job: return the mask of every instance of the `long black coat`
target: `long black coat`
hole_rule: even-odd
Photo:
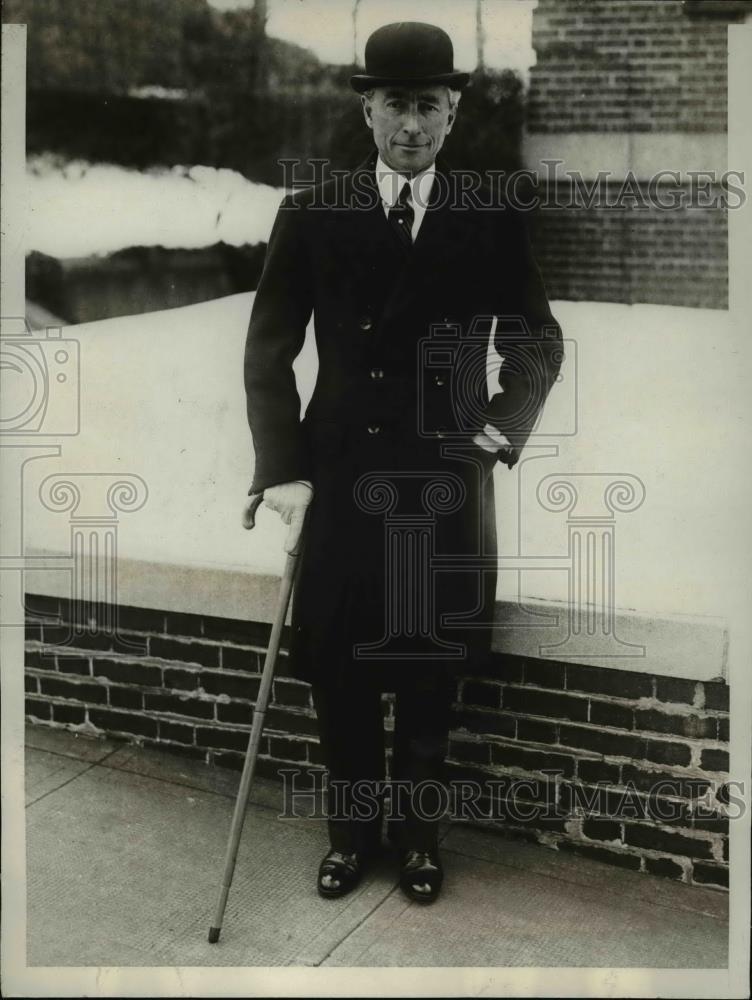
[[[314,488],[293,602],[289,671],[305,681],[353,670],[373,671],[384,688],[423,671],[478,669],[489,648],[496,584],[496,538],[492,470],[498,458],[472,443],[472,436],[488,422],[506,434],[515,447],[506,462],[511,469],[531,432],[562,362],[561,332],[551,313],[520,213],[508,207],[488,209],[458,198],[454,174],[439,160],[430,203],[413,247],[405,251],[387,221],[374,179],[375,153],[355,172],[285,198],[274,224],[248,330],[244,366],[248,418],[254,443],[255,471],[250,493],[290,480],[311,479]],[[292,367],[313,311],[319,363],[317,382],[303,421]],[[496,351],[505,358],[499,372],[499,391],[489,400],[486,384],[486,353],[494,315]]]

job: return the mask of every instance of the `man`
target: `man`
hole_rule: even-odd
[[[290,672],[311,683],[324,759],[329,773],[329,849],[318,870],[318,893],[329,898],[351,890],[380,849],[383,800],[375,793],[376,808],[363,808],[363,789],[381,790],[385,774],[381,692],[396,692],[391,788],[403,793],[387,834],[400,853],[400,885],[409,898],[425,903],[437,899],[444,877],[437,836],[455,674],[481,667],[489,647],[496,585],[496,545],[492,471],[498,458],[511,468],[517,461],[560,366],[561,331],[552,316],[519,214],[506,204],[489,211],[458,195],[452,173],[438,155],[453,126],[468,75],[454,70],[452,42],[444,31],[431,25],[403,21],[377,29],[366,44],[366,72],[351,78],[377,149],[350,175],[284,198],[274,225],[247,335],[245,381],[256,468],[244,522],[258,494],[291,525],[285,548],[296,552],[306,520],[293,603]],[[313,312],[319,361],[317,384],[303,421],[292,366]],[[501,363],[498,391],[489,402],[485,360],[491,333]]]

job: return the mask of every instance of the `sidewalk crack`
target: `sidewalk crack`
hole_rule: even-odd
[[[98,766],[110,756],[118,751],[114,748],[109,754],[97,761],[90,763],[89,766],[78,772],[65,781],[44,793],[32,801],[26,804],[25,808],[27,810],[50,795],[58,791],[87,773],[94,768]],[[75,758],[62,754],[55,754],[68,759],[75,760]]]

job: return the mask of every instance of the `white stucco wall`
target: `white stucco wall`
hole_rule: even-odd
[[[636,511],[616,515],[616,605],[649,617],[724,617],[740,528],[746,523],[745,486],[734,456],[742,453],[748,408],[740,366],[742,339],[727,313],[666,307],[558,302],[553,307],[569,342],[562,383],[553,389],[537,439],[515,471],[496,467],[497,513],[502,552],[546,557],[567,556],[567,515],[544,510],[535,497],[539,479],[552,473],[604,473],[639,477],[645,488],[645,501]],[[69,552],[69,515],[47,510],[38,501],[39,484],[51,473],[111,472],[136,473],[148,484],[149,498],[140,511],[119,515],[118,550],[120,560],[271,575],[281,571],[283,530],[276,514],[261,508],[256,531],[246,533],[240,525],[240,511],[250,481],[252,458],[242,379],[242,353],[252,295],[239,295],[187,308],[70,327],[63,334],[80,342],[81,432],[62,440],[62,455],[27,463],[24,484],[24,545],[27,552]],[[568,573],[563,569],[522,572],[518,596],[557,602],[567,601]],[[310,337],[296,365],[303,405],[311,395],[316,369],[315,349]],[[517,573],[500,573],[499,597],[514,600],[518,597]],[[182,575],[186,605],[190,604],[190,585]],[[519,513],[522,525],[518,544],[515,527]],[[534,458],[539,443],[547,457]],[[577,431],[560,437],[557,430]]]

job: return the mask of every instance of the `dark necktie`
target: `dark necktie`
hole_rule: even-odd
[[[406,180],[397,200],[388,213],[388,221],[400,240],[401,244],[408,250],[412,245],[412,227],[414,219],[414,209],[411,202],[411,192],[410,183]]]

